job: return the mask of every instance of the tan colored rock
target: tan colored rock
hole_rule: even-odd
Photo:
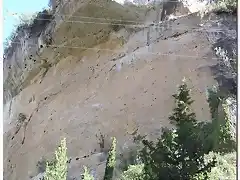
[[[105,136],[106,148],[112,136],[117,138],[119,150],[126,149],[132,145],[134,133],[147,134],[149,138],[154,138],[159,136],[162,127],[171,127],[168,119],[174,104],[171,95],[176,92],[177,86],[185,76],[192,91],[192,96],[195,101],[193,107],[199,120],[210,120],[210,115],[205,90],[216,83],[209,67],[217,63],[206,35],[200,31],[196,31],[201,20],[196,14],[186,17],[182,17],[170,23],[167,30],[160,31],[154,26],[141,27],[137,30],[133,30],[129,25],[122,30],[115,32],[108,25],[76,23],[65,23],[57,20],[53,35],[54,44],[62,45],[66,47],[53,47],[43,48],[41,53],[32,57],[37,59],[37,63],[26,71],[22,69],[24,55],[23,57],[20,45],[13,54],[8,56],[9,60],[4,62],[5,83],[4,128],[4,178],[10,180],[26,180],[39,174],[36,165],[41,158],[49,159],[53,157],[55,148],[63,136],[67,138],[68,156],[71,161],[68,166],[69,170],[68,179],[79,179],[84,164],[95,171],[97,179],[101,179],[104,171],[104,163],[105,155],[96,136],[101,133]],[[74,7],[73,15],[78,16],[82,15],[95,17],[121,19],[136,19],[136,13],[125,7],[113,2],[104,5],[99,4],[83,3],[78,1],[79,5],[71,4],[61,10],[69,13],[70,7]],[[24,113],[30,120],[27,125],[25,133],[22,127],[12,140],[14,132],[14,123],[19,113]],[[51,65],[44,76],[36,75],[43,70],[40,68],[42,59],[46,59]],[[14,89],[24,82],[25,88],[12,99]],[[144,19],[154,21],[157,13],[153,11]],[[10,71],[6,69],[9,64],[15,67]],[[149,46],[146,46],[148,31],[149,33]],[[78,20],[72,16],[68,19],[72,21]],[[124,45],[119,37],[124,37]],[[83,45],[86,49],[81,48]]]

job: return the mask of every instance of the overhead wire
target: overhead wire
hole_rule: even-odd
[[[135,24],[140,23],[144,23],[144,21],[138,21],[128,20],[120,19],[108,18],[94,17],[88,16],[84,16],[78,15],[80,16],[69,14],[54,13],[53,16],[58,16],[73,17],[77,17],[85,19],[93,19],[112,21],[128,22],[137,23]],[[12,15],[11,14],[15,16],[17,15],[15,14],[23,14],[21,13],[16,13],[18,12],[10,13],[8,10],[8,15]],[[64,6],[69,3],[67,3],[67,2],[62,5]],[[176,1],[172,0],[174,1],[167,1],[170,2],[175,2],[176,4]],[[153,24],[160,24],[158,23],[150,23]],[[42,14],[48,14],[46,13],[39,13]],[[42,20],[44,19],[40,19],[38,20]],[[53,19],[48,19],[51,20]],[[90,2],[89,4],[91,4]],[[95,4],[94,2],[93,4]],[[99,6],[98,4],[97,6]],[[67,20],[66,22],[68,22]]]
[[[123,23],[117,23],[103,22],[87,21],[69,20],[63,20],[63,22],[72,23],[76,23],[97,24],[114,25],[118,25],[134,27],[149,27],[149,25],[145,24],[140,24],[136,25]],[[225,32],[222,30],[207,30],[206,28],[196,29],[193,28],[192,30],[200,32]],[[79,17],[91,19],[101,19],[106,20],[108,19],[102,18],[98,18],[86,16],[79,16],[63,15],[64,16]],[[45,20],[48,21],[53,19],[35,18],[36,20],[43,21]],[[162,24],[158,23],[151,23],[152,26],[157,25],[158,27]],[[114,20],[127,22],[125,20],[109,19],[107,20]],[[185,28],[175,28],[173,29],[181,30],[185,30]],[[129,22],[133,22],[137,23],[139,21],[127,21]],[[62,47],[62,45],[54,45],[57,47]],[[15,44],[19,42],[17,42],[10,42]],[[68,47],[75,48],[77,47],[68,46]],[[14,17],[16,14],[15,12]],[[189,29],[189,26],[185,26],[188,27]],[[61,16],[60,13],[59,15]],[[224,38],[225,39],[228,37]],[[85,47],[80,47],[83,48]],[[173,2],[175,2],[174,0]],[[160,28],[162,28],[161,26]],[[164,30],[166,30],[165,28]]]
[[[146,25],[133,25],[122,23],[107,23],[101,22],[85,21],[71,21],[63,20],[63,22],[69,22],[74,23],[72,22],[81,23],[85,23],[98,24],[117,25],[121,25],[135,27],[149,27]],[[216,33],[225,32],[222,30],[209,30],[208,28],[208,30],[204,28],[198,29],[194,29],[194,28],[191,30],[198,32],[207,32],[205,33],[218,32]],[[182,30],[187,30],[184,28],[175,28],[173,29]],[[50,19],[46,19],[40,18],[42,19],[36,19],[39,20],[52,20]],[[56,47],[63,47],[60,45],[56,45]],[[220,41],[222,41],[226,39],[228,37],[226,36],[225,38]],[[11,42],[11,43],[15,44],[19,42]],[[69,46],[72,48],[76,48],[77,47],[73,47]],[[162,28],[164,27],[159,27]],[[85,47],[80,47],[83,48]],[[165,28],[164,30],[166,30]]]
[[[78,49],[82,49],[86,50],[91,49],[89,50],[103,51],[107,51],[119,53],[123,53],[123,51],[119,50],[104,49],[100,48],[93,48],[78,46],[74,46],[58,45],[48,45],[49,47],[62,48]],[[160,56],[173,56],[184,57],[195,58],[199,58],[199,56],[192,56],[186,55],[172,54],[168,54],[160,53],[150,52],[148,51],[143,53],[150,54]],[[39,46],[36,44],[30,44],[28,43],[29,46]],[[16,44],[20,44],[20,45],[23,43],[13,42],[11,43]],[[210,58],[213,59],[219,59],[217,58]],[[201,57],[201,58],[205,58],[204,57]],[[209,57],[205,57],[206,58],[207,58]]]
[[[135,27],[138,25],[132,25],[121,23],[104,23],[89,21],[66,21],[66,20],[63,22],[69,22],[74,23],[72,22],[81,23],[85,23],[98,24],[113,25],[121,25]],[[194,28],[190,30],[193,30],[191,31],[202,32],[211,33],[212,31],[212,33],[216,32],[217,33],[224,32],[226,31],[220,30],[211,30],[204,28],[198,29]],[[187,30],[184,28],[176,28],[176,27],[173,29],[180,30]],[[141,25],[143,26],[137,26],[140,27],[149,27],[145,25]],[[160,27],[161,30],[161,28],[165,30],[164,31],[168,30],[163,28],[165,27]],[[227,36],[223,39],[219,41],[221,41],[225,40],[227,37]],[[42,20],[50,20],[48,19],[39,19]],[[232,31],[236,32],[233,30],[232,30]],[[170,28],[169,30],[171,30]],[[11,43],[13,43],[12,41]],[[16,43],[18,43],[17,41]],[[177,41],[176,43],[178,43]],[[59,46],[58,44],[57,46]],[[189,26],[188,27],[189,29]]]
[[[78,16],[70,14],[67,14],[55,13],[54,16],[59,16],[74,17],[78,17],[88,19],[104,20],[109,21],[116,21],[125,22],[125,23],[101,22],[89,21],[79,21],[73,20],[71,21],[62,19],[63,22],[70,23],[78,23],[95,24],[114,25],[118,25],[122,26],[133,27],[148,28],[149,24],[156,27],[162,28],[163,27],[159,27],[161,23],[147,22],[141,21],[145,24],[137,24],[142,22],[140,21],[124,20],[120,19],[116,19],[110,18],[111,19],[97,17],[83,16]],[[223,32],[225,31],[219,30],[207,30],[207,32]],[[46,20],[48,21],[53,19],[36,18],[34,19],[42,21]],[[68,4],[70,2],[66,2],[62,4],[58,4],[63,7],[60,8],[62,8]],[[158,2],[154,1],[148,4],[152,5],[156,5],[156,3]],[[7,9],[8,13],[9,14],[13,14],[15,17],[17,13],[10,13]],[[136,23],[136,25],[132,24],[126,24],[126,23],[127,22]],[[176,0],[171,0],[167,2],[171,2],[176,3]],[[89,2],[88,4],[94,4],[98,6],[97,4]],[[181,28],[173,28],[176,29],[181,30]],[[46,13],[39,13],[42,14],[48,14]],[[196,31],[200,31],[202,30],[198,30]],[[148,5],[147,3],[146,7]],[[203,30],[206,31],[206,29]],[[189,26],[184,26],[187,27]]]
[[[83,16],[78,16],[70,14],[65,14],[55,13],[51,15],[56,16],[56,15],[60,16],[73,17],[89,18],[92,19],[97,19],[108,20],[123,21],[120,19],[115,19],[101,18],[97,17]],[[12,12],[8,11],[10,10],[6,10],[8,15],[12,15],[16,16],[18,14],[22,14],[24,13]],[[44,16],[44,14],[48,15],[50,13],[39,12],[39,14],[43,14]],[[137,22],[135,21],[129,20],[125,20],[125,21],[130,22]],[[67,2],[61,5],[64,6],[69,3]],[[96,6],[100,6],[98,5],[90,2],[90,3],[87,4],[95,4]],[[101,5],[100,7],[102,7]],[[31,13],[33,13],[32,11]]]
[[[139,21],[125,20],[121,19],[107,18],[94,17],[88,16],[78,16],[69,14],[65,14],[55,13],[54,16],[58,16],[73,17],[77,17],[85,19],[95,19],[102,20],[113,21],[117,21],[132,22],[134,23],[139,22],[145,22],[143,21]],[[14,16],[16,16],[16,14],[22,14],[20,13],[13,13]],[[47,16],[47,13],[39,13],[42,14],[46,14]],[[7,14],[10,15],[12,14]]]
[[[123,23],[119,23],[103,22],[87,21],[70,20],[62,20],[63,22],[72,23],[80,23],[85,24],[83,23],[90,24],[95,24],[112,25],[128,26],[131,27],[144,27],[148,28],[149,26],[149,24],[135,24],[137,25]],[[49,21],[53,19],[40,18],[36,18],[36,20],[43,21]],[[151,23],[150,26],[152,25],[153,26],[158,27],[162,24],[160,23]],[[208,30],[208,32],[225,32],[222,30]],[[173,29],[181,30],[185,30],[185,28],[175,28]],[[207,29],[201,28],[204,30],[198,30],[194,29],[197,31],[203,31]],[[184,26],[187,27],[189,28],[189,26]],[[230,30],[233,31],[235,30]]]
[[[132,21],[116,19],[112,19],[100,18],[84,16],[75,16],[64,14],[59,14],[58,16],[76,17],[79,17],[87,19],[97,19],[102,20],[117,21],[132,22],[138,23],[141,21]],[[107,51],[118,52],[123,52],[121,51],[107,49],[93,48],[89,48],[77,46],[73,46],[55,45],[48,45],[51,47],[68,48],[78,48],[88,50],[86,49],[97,50]],[[184,55],[168,54],[158,53],[148,52],[144,52],[146,53],[158,55],[177,56],[184,57],[197,58],[200,56],[190,56]],[[62,20],[65,22],[70,22],[85,23],[89,23],[100,24],[100,23],[96,22],[77,21],[70,21]],[[133,25],[119,23],[118,24],[112,23],[102,23],[101,21],[101,25],[102,24],[120,25],[131,26],[135,26]],[[17,42],[12,42],[10,43],[17,44],[22,44]],[[52,20],[50,19],[36,19],[39,20]],[[27,45],[38,46],[35,44],[29,44]],[[216,30],[212,32],[224,32],[222,31],[216,31]],[[219,59],[217,58],[210,58],[213,59]],[[156,23],[154,24],[158,24],[160,23]],[[67,4],[66,2],[64,5]],[[172,1],[175,2],[177,1]],[[200,57],[203,58],[205,57]],[[207,58],[206,56],[205,58]]]

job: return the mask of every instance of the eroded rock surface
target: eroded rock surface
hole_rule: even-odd
[[[23,70],[22,65],[16,66],[26,56],[20,51],[16,51],[9,63],[17,69],[7,70],[5,64],[5,98],[6,102],[4,106],[4,177],[9,180],[23,180],[33,178],[41,178],[42,174],[35,177],[39,172],[37,165],[41,158],[51,159],[57,144],[62,137],[66,137],[68,150],[69,163],[68,179],[79,179],[83,165],[89,166],[98,179],[102,178],[106,156],[105,149],[109,148],[110,136],[116,136],[119,148],[130,147],[133,142],[133,137],[136,133],[147,134],[149,138],[158,137],[161,127],[170,126],[168,118],[173,108],[173,99],[171,95],[175,93],[178,84],[185,77],[192,91],[192,96],[195,101],[193,107],[199,120],[205,121],[210,119],[210,115],[207,101],[206,90],[217,82],[211,68],[219,63],[213,49],[213,45],[208,36],[208,30],[199,25],[210,21],[201,19],[196,13],[174,19],[168,22],[163,22],[157,26],[152,22],[156,20],[157,10],[152,10],[144,15],[140,11],[136,11],[112,2],[108,4],[91,1],[92,3],[83,3],[68,5],[69,9],[74,6],[73,16],[54,25],[55,28],[52,35],[54,43],[47,47],[43,47],[39,55],[32,54],[32,59],[36,59],[39,64],[31,68],[36,70]],[[78,22],[77,16],[84,16],[82,15],[96,17],[129,20],[130,25],[119,26],[115,32],[113,27],[100,21],[90,24]],[[19,120],[19,113],[26,115],[23,125],[16,132],[16,124]],[[102,133],[105,137],[104,147],[100,146],[98,137]],[[141,26],[133,26],[130,22],[130,21],[142,21]],[[16,92],[13,87],[21,87],[20,84],[25,84],[24,88]],[[25,62],[31,62],[28,58]],[[18,46],[22,48],[26,46]]]

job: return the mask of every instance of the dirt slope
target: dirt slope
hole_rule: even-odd
[[[151,138],[159,135],[161,127],[169,125],[168,117],[173,107],[173,100],[171,96],[184,76],[192,90],[192,96],[195,101],[193,107],[199,120],[206,120],[210,118],[208,105],[206,99],[206,90],[216,83],[213,77],[209,67],[217,63],[211,49],[211,45],[208,41],[205,32],[199,25],[201,21],[196,13],[170,22],[168,29],[160,33],[152,26],[135,30],[130,29],[126,27],[118,32],[112,32],[108,40],[90,49],[83,51],[66,47],[58,48],[62,53],[59,63],[50,68],[42,80],[38,75],[28,87],[6,104],[4,111],[4,169],[4,177],[9,180],[25,180],[38,174],[36,164],[43,157],[48,159],[52,157],[56,146],[61,137],[67,137],[68,155],[72,160],[69,164],[69,179],[79,179],[83,165],[87,165],[96,170],[97,177],[102,176],[103,166],[99,165],[102,154],[96,137],[100,132],[106,136],[106,148],[112,135],[117,137],[119,146],[123,148],[131,145],[134,132],[146,134]],[[14,127],[19,113],[24,113],[27,117],[31,117],[26,127],[26,134],[23,127],[17,134]],[[44,56],[56,57],[50,56],[46,50]],[[147,36],[150,31],[149,42]]]

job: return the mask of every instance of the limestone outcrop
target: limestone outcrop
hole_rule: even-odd
[[[138,14],[127,9],[115,2],[110,1],[110,4],[106,1],[90,1],[77,1],[61,2],[61,6],[54,10],[54,15],[47,11],[44,11],[40,13],[31,26],[24,26],[19,28],[17,36],[13,39],[12,46],[6,50],[4,60],[4,104],[29,85],[31,84],[31,80],[41,71],[48,71],[46,70],[59,61],[54,56],[62,56],[61,48],[56,51],[56,46],[81,46],[87,48],[91,47],[107,39],[112,28],[111,24],[117,24],[122,22],[115,22],[112,20],[105,20],[105,18],[110,19],[120,19],[125,23],[125,19],[129,21],[138,21]],[[93,19],[83,18],[87,16],[96,17],[93,21]],[[75,24],[74,28],[69,31],[73,24]],[[49,53],[51,51],[51,56]]]
[[[173,107],[173,100],[171,96],[184,76],[190,88],[192,97],[195,101],[193,107],[199,120],[205,121],[211,119],[207,99],[207,89],[219,83],[228,92],[233,93],[228,83],[221,83],[227,78],[234,82],[236,77],[221,67],[226,61],[217,55],[214,49],[219,46],[231,53],[230,58],[234,59],[235,48],[236,18],[228,15],[224,17],[216,16],[209,16],[202,18],[196,13],[185,14],[181,12],[178,17],[158,23],[159,9],[132,5],[122,5],[112,1],[98,0],[79,1],[73,0],[67,3],[59,1],[61,5],[52,11],[39,14],[38,19],[44,19],[31,28],[23,28],[15,39],[12,47],[6,50],[4,62],[4,142],[4,178],[10,180],[42,179],[44,160],[52,158],[56,147],[62,137],[66,137],[68,150],[68,180],[80,179],[83,165],[88,166],[95,175],[96,179],[101,179],[111,136],[115,136],[118,141],[118,155],[133,148],[133,138],[136,133],[147,134],[149,138],[156,138],[161,132],[161,127],[171,127],[168,117]],[[234,119],[236,106],[232,103],[230,111],[230,118]],[[104,143],[99,144],[99,137],[104,134]],[[228,43],[230,31],[232,44]]]

